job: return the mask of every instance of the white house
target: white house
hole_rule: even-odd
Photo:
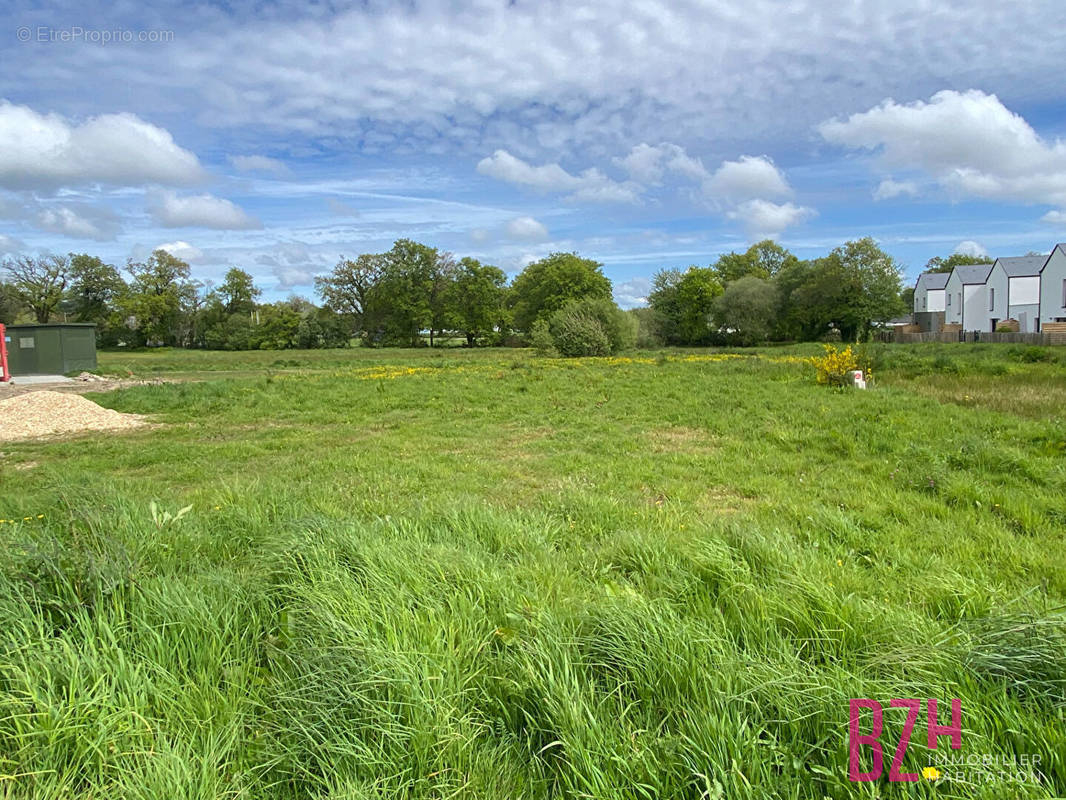
[[[1066,322],[1066,245],[1058,244],[1052,250],[1040,272],[1040,294],[1039,299],[1038,326],[1046,322]]]
[[[988,325],[983,330],[994,331],[999,323],[1007,319],[1018,321],[1020,332],[1034,332],[1038,326],[1040,294],[1040,273],[1047,259],[1046,255],[999,258],[994,262],[986,283],[987,295],[987,313]]]
[[[930,273],[920,275],[915,286],[913,301],[913,311],[917,313],[926,312],[936,312],[945,311],[945,288],[949,277],[948,273]]]
[[[963,330],[971,331],[975,330],[986,331],[990,320],[986,283],[992,268],[992,264],[979,264],[977,265],[959,265],[953,268],[945,285],[945,324],[960,324]]]

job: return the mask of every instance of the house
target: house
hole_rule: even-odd
[[[987,279],[988,325],[984,330],[994,332],[999,323],[1009,319],[1017,321],[1019,332],[1034,332],[1038,323],[1040,286],[1040,272],[1047,259],[1044,255],[997,258]]]
[[[945,289],[949,274],[929,272],[920,275],[915,285],[913,303],[913,322],[918,325],[922,332],[939,332],[944,324],[945,300]]]
[[[992,264],[955,265],[945,285],[945,325],[960,325],[962,330],[971,331],[975,330],[986,331],[990,320],[986,283],[992,268]]]
[[[1041,269],[1039,279],[1040,288],[1037,330],[1042,328],[1043,323],[1066,322],[1066,245],[1058,244],[1052,250]]]
[[[913,311],[917,313],[924,312],[945,312],[945,289],[950,273],[943,273],[928,272],[920,275],[915,286]]]

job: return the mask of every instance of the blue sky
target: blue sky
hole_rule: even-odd
[[[404,236],[515,271],[553,250],[573,250],[603,262],[623,306],[638,305],[657,269],[710,263],[720,254],[771,235],[802,257],[817,256],[846,240],[870,234],[903,264],[911,281],[928,258],[956,251],[1010,255],[1046,250],[1066,237],[1066,27],[1060,2],[813,2],[640,0],[594,2],[225,3],[43,3],[14,0],[0,35],[0,254],[86,251],[119,265],[162,246],[191,262],[196,277],[217,282],[231,265],[249,270],[271,298],[312,293],[311,281],[342,257],[384,250]]]

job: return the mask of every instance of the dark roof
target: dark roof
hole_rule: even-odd
[[[1005,257],[996,259],[1008,277],[1038,276],[1049,257],[1044,255],[1039,256]]]
[[[982,284],[986,282],[992,268],[992,264],[978,264],[974,265],[959,265],[955,266],[953,272],[958,273],[960,280],[964,285],[975,284]]]
[[[950,274],[942,272],[936,273],[930,272],[920,275],[915,288],[924,288],[927,290],[937,290],[945,288]]]

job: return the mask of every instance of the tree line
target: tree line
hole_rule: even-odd
[[[265,304],[250,274],[234,266],[216,288],[193,279],[187,262],[159,249],[143,262],[128,262],[122,271],[89,254],[13,258],[4,263],[0,294],[0,320],[95,322],[100,346],[171,346],[216,349],[278,349],[346,346],[354,336],[369,346],[432,346],[458,338],[467,346],[530,344],[569,355],[610,353],[629,346],[751,344],[775,340],[810,340],[836,336],[851,339],[908,308],[899,265],[870,238],[849,241],[819,259],[802,260],[772,240],[760,242],[741,253],[728,252],[708,266],[660,270],[654,277],[647,307],[624,312],[612,300],[612,286],[600,263],[573,253],[553,253],[526,266],[511,282],[500,268],[406,239],[397,240],[388,252],[341,259],[332,270],[313,281],[321,306],[299,297]],[[928,268],[943,268],[945,259],[933,259]]]

